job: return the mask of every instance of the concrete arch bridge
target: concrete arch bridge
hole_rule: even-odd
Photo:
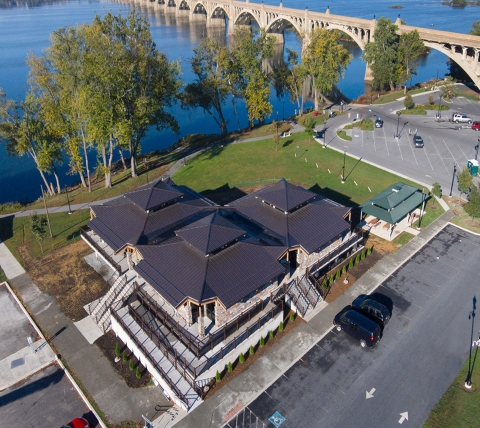
[[[278,44],[284,44],[284,29],[291,26],[304,38],[304,42],[308,43],[309,34],[316,28],[337,29],[350,36],[362,50],[368,42],[373,41],[373,36],[377,21],[374,17],[370,20],[331,14],[328,7],[325,13],[284,7],[281,1],[278,6],[265,5],[264,3],[253,3],[248,1],[220,0],[123,0],[161,9],[168,13],[172,13],[178,16],[188,16],[189,21],[200,20],[205,21],[207,28],[225,26],[228,19],[228,33],[233,34],[236,27],[250,25],[255,22],[270,35],[275,37]],[[479,63],[480,49],[480,36],[442,31],[426,28],[403,25],[399,16],[395,23],[398,27],[398,34],[411,31],[416,29],[419,33],[420,37],[429,48],[440,51],[453,60],[468,74],[478,88],[480,88],[480,67]],[[368,66],[365,79],[371,80]]]

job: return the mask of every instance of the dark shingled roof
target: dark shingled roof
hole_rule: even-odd
[[[242,242],[238,242],[212,256],[206,256],[191,247],[180,238],[176,238],[164,244],[155,246],[139,246],[138,249],[144,258],[135,267],[136,272],[148,282],[170,303],[177,308],[187,297],[199,303],[217,297],[227,309],[270,281],[275,279],[286,270],[277,259],[286,251],[285,247],[268,247]]]
[[[209,254],[247,233],[245,231],[225,218],[221,214],[221,210],[216,210],[215,212],[181,229],[176,231],[176,234],[184,239],[188,243],[196,248],[204,254]]]
[[[153,209],[183,196],[183,193],[174,188],[173,186],[166,182],[159,179],[151,184],[127,193],[123,195],[145,211]]]
[[[258,190],[255,194],[259,199],[263,200],[285,212],[290,211],[302,204],[315,197],[315,193],[298,186],[292,185],[283,178],[278,182],[271,186]]]

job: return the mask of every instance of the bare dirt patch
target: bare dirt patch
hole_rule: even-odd
[[[340,296],[357,281],[356,280],[362,276],[387,254],[394,252],[398,249],[397,245],[372,235],[370,235],[367,239],[365,244],[366,248],[374,247],[371,254],[367,256],[352,268],[348,270],[346,274],[342,274],[340,278],[335,281],[328,294],[325,299],[326,303],[330,303]],[[345,278],[349,279],[347,283],[344,282]]]
[[[95,341],[95,343],[102,351],[114,368],[117,373],[123,378],[129,387],[134,388],[139,388],[148,386],[151,380],[151,376],[147,369],[141,365],[137,359],[120,339],[116,337],[112,330],[105,334]],[[116,356],[115,349],[118,342],[120,353],[120,361],[116,362],[115,361]],[[136,377],[137,368],[138,366],[141,376],[140,379]],[[129,361],[133,360],[133,370],[130,370]],[[122,355],[125,351],[126,361],[123,361]]]
[[[107,285],[100,275],[95,272],[85,261],[84,257],[92,251],[84,241],[79,239],[68,245],[56,250],[40,259],[33,258],[27,246],[18,247],[25,264],[27,272],[42,291],[55,296],[63,312],[74,322],[84,318],[87,314],[83,306],[105,294],[107,290]]]

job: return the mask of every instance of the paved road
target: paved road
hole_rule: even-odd
[[[250,427],[266,425],[273,426],[268,420],[277,410],[286,420],[281,427],[393,427],[400,426],[401,413],[408,412],[408,420],[403,421],[402,426],[418,427],[423,425],[434,405],[450,385],[468,356],[472,327],[469,314],[472,309],[472,300],[478,291],[477,263],[480,238],[448,225],[444,230],[375,291],[375,295],[392,306],[392,317],[378,346],[372,350],[365,350],[343,332],[332,331],[320,341],[241,413],[228,423],[228,427]],[[374,398],[366,399],[366,391],[372,391]]]
[[[352,107],[350,120],[345,115],[329,120],[328,124],[326,140],[329,146],[364,159],[424,184],[430,185],[437,180],[442,186],[444,194],[449,194],[453,174],[454,162],[461,168],[465,167],[468,160],[474,158],[474,146],[478,144],[479,132],[472,130],[466,123],[464,128],[456,131],[455,126],[463,126],[447,121],[454,111],[466,113],[474,120],[480,120],[480,103],[463,98],[458,98],[449,104],[450,110],[442,112],[442,122],[435,122],[435,112],[430,110],[426,116],[409,115],[401,116],[399,121],[395,112],[403,107],[403,100],[380,106]],[[358,114],[363,117],[380,115],[384,120],[384,127],[371,132],[354,129],[351,142],[340,140],[336,135],[336,131],[344,124],[352,121]],[[412,135],[408,135],[416,131],[423,137],[425,144],[423,149],[413,148]],[[416,104],[423,104],[428,102],[429,93],[414,97]],[[397,132],[397,120],[400,135],[399,139],[393,138]],[[453,186],[454,194],[459,195],[456,184]],[[433,92],[434,99],[438,101],[438,92]]]

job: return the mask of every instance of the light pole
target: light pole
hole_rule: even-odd
[[[399,135],[399,120],[401,113],[402,112],[398,111],[396,112],[397,116],[397,128],[395,137],[397,140],[400,136]]]
[[[276,113],[276,136],[277,140],[275,141],[278,141],[278,110]]]
[[[343,165],[342,170],[342,179],[341,183],[344,184],[345,182],[345,166],[346,154],[346,150],[344,149]]]
[[[440,120],[441,118],[441,100],[442,96],[440,93],[439,97],[439,101],[438,116]]]
[[[284,120],[284,97],[282,97],[282,123]]]
[[[456,171],[456,165],[454,162],[454,167],[452,179],[451,187],[449,195],[451,198],[453,189],[454,182]]]
[[[72,213],[70,205],[69,197],[68,192],[68,186],[66,185],[65,187],[67,199],[68,209],[68,214],[71,215]]]
[[[475,317],[476,303],[476,298],[474,295],[473,300],[473,310],[469,313],[469,317],[468,318],[472,320],[471,335],[471,344],[469,352],[469,362],[468,367],[467,376],[465,380],[465,387],[468,389],[472,388],[471,379],[473,368],[471,364],[471,359],[472,349],[474,345],[473,340],[473,333]],[[479,336],[479,341],[480,339],[480,334]]]
[[[326,126],[327,120],[325,117],[324,121],[323,136],[324,145],[323,143],[323,148],[327,147],[326,146]]]
[[[475,160],[477,160],[479,147],[479,144],[476,145],[475,146]],[[480,138],[476,141],[478,141],[478,143],[480,143]]]
[[[437,74],[436,83],[438,80],[439,69],[437,67]]]

